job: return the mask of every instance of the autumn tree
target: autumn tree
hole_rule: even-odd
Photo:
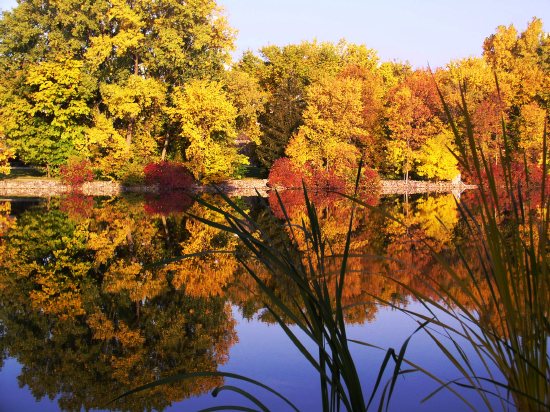
[[[438,115],[441,110],[435,84],[429,72],[421,70],[417,70],[408,76],[389,93],[387,112],[387,126],[389,130],[389,139],[387,143],[387,170],[395,176],[402,175],[407,181],[414,168],[416,154],[421,148],[429,137],[434,137],[444,130],[443,123]]]
[[[500,91],[497,91],[494,73],[492,69],[484,58],[468,58],[450,62],[445,71],[438,71],[437,81],[447,104],[453,115],[455,121],[462,126],[465,126],[462,110],[462,96],[465,99],[478,144],[488,158],[494,161],[498,160],[500,151],[503,147],[501,117],[506,114],[511,91],[508,85],[501,85]],[[463,95],[459,92],[463,89]]]
[[[485,40],[483,47],[483,58],[470,58],[451,62],[447,70],[437,72],[437,79],[446,100],[458,123],[464,126],[460,88],[467,105],[477,142],[488,159],[495,165],[500,162],[500,156],[504,151],[512,157],[525,153],[530,163],[539,163],[542,158],[542,140],[544,123],[548,112],[548,66],[545,62],[545,56],[548,52],[548,34],[543,31],[542,22],[535,17],[528,25],[524,32],[519,33],[514,26],[499,26],[496,31]],[[503,135],[503,124],[506,130]]]
[[[122,178],[138,173],[148,161],[157,159],[163,146],[172,149],[168,143],[177,136],[177,130],[166,110],[176,88],[195,78],[221,78],[232,46],[233,34],[214,0],[189,2],[170,0],[159,3],[144,0],[84,1],[63,0],[53,3],[25,0],[11,11],[5,12],[0,22],[0,87],[6,92],[0,102],[0,124],[9,146],[14,148],[18,156],[29,163],[56,168],[75,151],[93,161],[94,167],[107,175]]]
[[[260,162],[264,167],[269,168],[275,160],[283,156],[287,145],[291,137],[303,122],[302,115],[307,105],[305,89],[323,78],[334,76],[350,63],[358,66],[372,68],[376,66],[378,60],[375,52],[363,46],[353,45],[343,41],[336,44],[312,42],[305,42],[295,45],[289,45],[284,47],[268,46],[260,49],[260,58],[250,53],[245,54],[238,64],[241,69],[257,78],[260,86],[266,92],[267,98],[263,111],[258,118],[262,132],[261,143],[257,148],[257,155]]]
[[[290,141],[286,149],[286,153],[293,162],[303,168],[306,163],[312,164],[315,169],[332,170],[341,175],[347,175],[350,170],[354,169],[359,162],[360,150],[352,143],[356,140],[361,140],[366,133],[364,126],[363,113],[364,108],[361,100],[362,94],[362,85],[359,80],[347,78],[324,78],[308,87],[306,100],[309,104],[303,115],[304,123]]]
[[[458,163],[456,156],[456,150],[454,142],[454,137],[451,131],[444,129],[436,135],[428,138],[415,154],[416,171],[419,176],[429,179],[446,180],[452,180],[459,174]]]
[[[225,87],[228,97],[237,110],[236,125],[238,134],[248,139],[257,146],[261,144],[261,131],[260,124],[258,120],[260,115],[264,114],[264,105],[266,101],[267,95],[265,91],[261,89],[257,78],[235,65],[230,71],[227,71],[224,79]]]
[[[237,136],[237,128],[236,124],[238,112],[223,89],[221,83],[202,80],[189,81],[183,88],[177,88],[174,93],[174,107],[169,110],[171,116],[180,128],[179,135],[184,147],[188,167],[197,179],[201,181],[218,181],[239,174],[239,169],[248,164],[248,158],[238,153],[234,142]]]
[[[248,60],[247,65],[254,63],[255,72],[263,89],[267,91],[268,97],[264,111],[260,118],[260,122],[262,130],[261,144],[257,149],[259,160],[264,167],[269,168],[274,160],[284,155],[285,148],[290,138],[301,122],[301,116],[305,106],[303,98],[303,92],[306,85],[310,83],[313,75],[311,71],[317,69],[322,70],[329,62],[319,61],[320,49],[330,50],[330,45],[318,45],[314,43],[303,43],[299,45],[290,45],[282,48],[275,46],[268,46],[261,49],[262,60],[250,55],[243,56]],[[333,50],[332,57],[336,57]],[[325,54],[329,58],[329,53]]]
[[[389,72],[387,64],[377,65],[373,66],[364,62],[360,64],[351,62],[339,72],[339,77],[344,78],[354,79],[360,82],[362,90],[361,96],[362,110],[361,116],[364,132],[353,138],[354,145],[357,146],[366,165],[372,168],[381,168],[385,160],[383,156],[383,149],[386,132],[384,126],[384,122],[385,110],[384,105],[388,92],[392,87],[397,76],[394,72]]]
[[[550,80],[550,68],[547,61],[550,47],[550,35],[543,31],[543,25],[541,19],[533,18],[524,31],[520,33],[512,26],[499,26],[496,32],[486,39],[483,46],[484,52],[484,57],[494,71],[502,88],[509,92],[505,102],[507,110],[507,125],[511,150],[520,150],[526,154],[531,162],[540,162],[542,158],[542,141],[544,120],[548,115]]]
[[[11,171],[11,167],[9,163],[9,160],[14,157],[15,153],[13,149],[7,146],[6,142],[0,137],[0,174],[9,174]]]

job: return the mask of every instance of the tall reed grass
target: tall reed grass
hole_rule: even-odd
[[[479,186],[475,194],[477,209],[466,203],[457,203],[458,209],[466,226],[467,238],[473,243],[467,248],[455,241],[453,246],[460,258],[460,271],[434,249],[432,254],[452,281],[451,286],[426,277],[425,284],[433,293],[429,294],[393,279],[429,309],[429,314],[397,308],[416,318],[418,322],[429,322],[429,327],[423,328],[445,357],[460,372],[458,377],[442,385],[423,400],[428,400],[441,390],[457,386],[475,391],[488,410],[504,410],[535,411],[550,410],[550,361],[548,348],[550,332],[550,288],[548,228],[550,213],[550,198],[548,194],[548,163],[547,122],[542,137],[542,180],[533,182],[526,158],[522,157],[523,173],[517,173],[517,154],[512,153],[504,118],[502,123],[499,179],[494,166],[487,158],[477,141],[465,98],[464,87],[461,88],[462,129],[457,123],[440,91],[440,96],[458,147],[457,158],[461,166]],[[461,397],[467,408],[475,409],[473,405]],[[498,380],[496,369],[505,380]],[[370,207],[359,200],[352,199],[359,204]]]
[[[351,341],[347,337],[342,294],[345,286],[355,208],[354,206],[349,217],[347,236],[338,271],[334,272],[328,260],[333,260],[335,256],[323,234],[315,206],[310,200],[307,189],[304,185],[306,218],[299,224],[292,222],[280,197],[278,196],[279,205],[285,217],[284,222],[290,237],[289,242],[271,238],[236,204],[224,194],[220,193],[232,210],[228,212],[198,199],[205,206],[223,215],[227,224],[222,225],[193,216],[204,223],[238,236],[245,248],[271,275],[285,279],[294,285],[299,294],[288,303],[281,299],[249,263],[250,256],[237,255],[237,259],[255,281],[264,294],[266,307],[294,345],[317,372],[320,380],[322,406],[324,411],[365,411],[376,403],[379,409],[388,405],[398,376],[404,372],[401,367],[408,342],[408,338],[399,351],[389,348],[380,363],[377,380],[367,394],[350,350]],[[309,342],[313,343],[314,351],[309,350],[307,342],[288,326],[291,322]],[[377,396],[387,370],[390,377],[385,386],[381,396]],[[360,172],[360,167],[355,190],[357,194]]]
[[[509,409],[511,404],[520,411],[550,410],[550,362],[548,349],[550,302],[550,285],[548,229],[550,213],[550,198],[548,194],[548,153],[546,124],[542,138],[542,180],[535,183],[530,177],[527,160],[523,156],[522,163],[525,169],[523,177],[513,167],[515,154],[511,151],[505,122],[502,117],[502,141],[500,159],[503,180],[496,179],[494,168],[479,146],[469,114],[463,89],[461,86],[462,110],[465,128],[461,132],[441,94],[441,99],[457,142],[459,152],[457,157],[463,167],[478,183],[477,199],[480,206],[476,212],[466,204],[459,204],[459,209],[471,239],[476,239],[477,251],[474,257],[461,254],[461,260],[470,282],[466,282],[444,259],[439,258],[441,265],[452,278],[459,292],[467,296],[471,306],[464,307],[456,297],[456,292],[451,292],[442,285],[437,285],[444,304],[416,293],[417,297],[443,311],[458,326],[451,326],[445,322],[441,324],[447,334],[447,339],[443,340],[434,334],[429,334],[446,356],[462,373],[462,379],[448,384],[459,384],[476,390],[489,410],[493,408],[488,398],[497,395],[500,410]],[[448,344],[460,346],[457,337],[474,350],[475,356],[486,368],[482,377],[473,368],[474,359],[465,355],[466,351],[458,350],[459,355],[453,355],[447,348]],[[495,379],[491,371],[495,365],[506,379],[502,382]]]
[[[459,202],[458,207],[466,226],[469,238],[475,241],[475,253],[465,250],[458,242],[454,245],[464,269],[461,273],[434,249],[432,253],[452,281],[453,287],[427,279],[427,284],[435,292],[430,295],[392,278],[429,309],[428,314],[412,312],[405,308],[399,308],[419,321],[417,332],[426,333],[459,373],[456,379],[445,381],[405,358],[410,336],[398,351],[388,349],[380,363],[378,375],[367,394],[349,347],[351,342],[346,333],[342,292],[346,281],[354,208],[351,214],[339,272],[330,272],[327,261],[335,256],[322,232],[316,209],[304,187],[307,216],[300,224],[292,223],[279,197],[291,243],[273,240],[232,200],[222,194],[230,208],[229,212],[199,200],[202,204],[225,217],[225,225],[193,216],[206,224],[238,236],[245,248],[272,275],[285,277],[296,285],[300,296],[290,304],[283,302],[258,274],[242,254],[237,254],[238,259],[266,296],[266,306],[292,342],[319,374],[323,411],[366,411],[376,402],[378,410],[387,409],[399,375],[420,371],[440,384],[439,388],[425,397],[426,401],[441,390],[450,390],[463,400],[466,408],[475,409],[460,393],[459,389],[471,389],[480,397],[486,409],[533,411],[548,410],[550,402],[550,365],[548,352],[550,293],[548,227],[550,212],[550,201],[547,191],[547,133],[545,128],[543,139],[543,178],[536,190],[541,201],[534,207],[531,197],[525,197],[525,189],[533,190],[527,169],[524,181],[518,180],[514,173],[504,120],[502,126],[503,151],[501,156],[505,189],[501,191],[492,166],[478,145],[462,89],[461,90],[464,128],[460,128],[442,96],[442,101],[458,146],[457,157],[461,165],[480,185],[477,192],[479,211]],[[238,392],[262,410],[268,410],[258,397],[229,384],[221,389]],[[216,375],[239,379],[274,393],[273,389],[251,379],[230,373],[209,372]],[[123,395],[181,379],[194,378],[196,373],[159,380]],[[307,349],[308,345],[287,325],[290,320],[316,348],[313,353]],[[344,195],[360,206],[376,209],[354,196]],[[298,409],[281,394],[277,394],[293,409]],[[228,405],[226,409],[249,410],[240,406]],[[496,367],[502,375],[502,382],[494,373]],[[457,296],[467,297],[468,304]]]

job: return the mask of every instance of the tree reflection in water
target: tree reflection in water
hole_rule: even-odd
[[[1,252],[0,295],[0,317],[3,328],[1,341],[3,357],[14,356],[23,366],[19,381],[30,388],[35,398],[58,397],[59,407],[64,410],[77,410],[103,407],[114,395],[150,381],[178,372],[211,371],[226,362],[229,349],[236,341],[235,325],[227,299],[217,296],[192,296],[173,286],[172,271],[142,268],[174,254],[176,241],[189,241],[188,219],[180,215],[165,220],[146,217],[141,202],[116,201],[98,201],[90,215],[71,218],[53,204],[30,208],[18,216],[16,225],[10,218],[7,203],[3,203]],[[205,378],[157,388],[142,395],[125,398],[111,407],[123,410],[162,409],[175,401],[211,390],[223,382],[218,378]],[[4,221],[12,223],[9,229]]]
[[[215,371],[227,361],[230,348],[238,341],[230,305],[238,306],[246,319],[257,315],[263,322],[274,322],[272,315],[265,310],[264,297],[253,280],[240,268],[233,254],[207,255],[172,261],[174,257],[210,250],[238,250],[237,238],[191,219],[190,214],[214,221],[221,218],[198,203],[169,199],[165,206],[160,198],[136,199],[77,199],[75,206],[66,198],[31,207],[15,216],[11,215],[9,202],[0,202],[0,312],[2,357],[15,357],[23,366],[19,381],[30,388],[35,398],[58,397],[61,410],[101,408],[115,395],[160,378],[184,372]],[[396,198],[368,201],[379,206],[387,215],[364,209],[359,210],[352,225],[351,257],[343,297],[347,323],[360,324],[375,319],[380,299],[404,307],[410,299],[408,286],[435,298],[432,281],[454,288],[423,243],[447,257],[457,272],[461,273],[460,261],[451,247],[452,242],[467,245],[471,240],[466,238],[453,195],[421,196],[407,204]],[[222,378],[203,378],[164,386],[118,400],[112,407],[123,410],[162,409],[176,401],[209,391],[223,383]],[[328,262],[336,273],[340,265],[338,255],[344,247],[351,204],[347,199],[329,196],[315,198],[321,228],[335,256]],[[275,207],[272,212],[261,199],[247,205],[243,199],[240,204],[276,243],[289,245],[288,229],[281,225],[281,210]],[[280,298],[290,303],[298,296],[295,285],[262,269],[259,264],[251,261],[251,265]],[[306,214],[298,192],[288,192],[282,197],[291,220],[300,222]],[[222,200],[208,195],[206,201],[224,208]],[[488,308],[485,316],[490,322],[497,308]],[[459,296],[467,308],[468,296]],[[178,209],[177,204],[184,206],[188,214]],[[389,274],[403,285],[388,279]],[[399,225],[390,215],[405,223]]]

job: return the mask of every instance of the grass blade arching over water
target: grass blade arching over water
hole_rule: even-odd
[[[443,321],[441,326],[453,339],[456,351],[447,350],[449,341],[441,339],[440,335],[429,333],[433,340],[463,375],[464,384],[457,380],[450,383],[476,390],[489,409],[494,409],[489,399],[494,395],[499,398],[502,410],[509,408],[508,402],[512,402],[518,410],[529,411],[548,410],[550,403],[550,365],[547,346],[550,327],[547,318],[550,311],[550,297],[548,249],[548,231],[550,200],[547,195],[547,130],[545,125],[543,139],[542,180],[536,184],[531,180],[525,157],[523,163],[526,178],[518,177],[513,167],[513,155],[508,148],[506,124],[502,121],[503,150],[500,157],[503,178],[498,180],[493,166],[488,161],[478,144],[468,112],[464,91],[461,86],[462,110],[465,127],[464,133],[460,131],[441,93],[442,102],[453,129],[459,150],[458,157],[462,165],[479,186],[476,197],[478,208],[462,203],[458,204],[469,238],[475,240],[475,246],[468,249],[456,244],[466,277],[460,276],[443,258],[438,257],[441,265],[451,277],[456,288],[454,292],[439,284],[434,284],[447,306],[443,306],[412,289],[411,292],[424,302],[442,308],[445,315],[452,320],[452,325]],[[473,355],[484,367],[486,376],[475,375]],[[493,376],[493,366],[504,376],[505,382],[496,381]],[[460,293],[470,297],[467,308],[456,296]],[[537,195],[529,197],[525,195],[528,190],[535,190]],[[532,204],[532,198],[540,199],[539,206]]]
[[[228,212],[200,200],[197,201],[225,218],[224,224],[193,216],[199,221],[238,236],[247,252],[273,276],[284,277],[296,287],[299,295],[290,303],[282,300],[239,252],[237,258],[265,295],[265,305],[292,342],[318,373],[320,379],[323,410],[365,411],[379,396],[378,410],[387,409],[393,394],[397,376],[416,371],[422,372],[439,384],[438,388],[425,396],[426,401],[442,390],[451,390],[471,409],[476,409],[457,389],[475,390],[487,410],[508,410],[512,404],[519,410],[532,411],[547,410],[550,400],[550,371],[548,353],[550,298],[548,252],[548,228],[550,205],[547,193],[547,133],[545,128],[543,139],[543,179],[537,188],[541,205],[534,205],[524,191],[532,189],[526,164],[524,181],[514,176],[504,122],[502,134],[505,148],[500,157],[503,173],[503,181],[497,181],[494,169],[477,143],[463,91],[461,90],[465,129],[461,131],[443,99],[443,105],[453,129],[459,150],[457,156],[462,166],[478,184],[477,208],[462,202],[458,206],[470,244],[455,243],[454,248],[460,259],[460,271],[443,255],[426,243],[440,267],[450,278],[452,286],[426,277],[426,283],[434,293],[431,297],[422,291],[388,276],[420,301],[430,315],[415,313],[378,297],[379,301],[415,317],[420,325],[418,331],[425,331],[460,376],[446,381],[404,358],[409,338],[398,353],[391,349],[387,351],[370,394],[366,395],[349,346],[346,330],[342,297],[347,275],[354,207],[351,212],[342,254],[335,254],[323,233],[316,209],[304,186],[306,213],[300,224],[292,222],[279,195],[278,202],[284,216],[289,242],[275,242],[231,199],[220,193],[230,207]],[[302,338],[289,327],[289,322],[296,326],[315,347],[315,351],[310,351]],[[383,387],[381,382],[391,360],[395,362],[391,380]],[[326,263],[337,256],[342,264],[336,272]],[[374,209],[353,196],[346,196],[358,204]],[[253,399],[260,408],[264,405],[253,396],[244,398]],[[494,374],[496,368],[504,380]],[[408,364],[412,369],[401,369]]]
[[[236,257],[263,293],[264,305],[294,345],[317,372],[320,382],[322,407],[324,411],[364,411],[374,404],[381,381],[386,371],[392,376],[379,400],[378,409],[387,408],[398,377],[401,373],[409,373],[414,370],[400,371],[406,344],[400,349],[398,356],[393,349],[389,349],[379,367],[378,379],[371,392],[367,394],[350,349],[351,342],[347,336],[344,312],[346,308],[342,302],[347,273],[355,205],[352,206],[342,254],[334,253],[322,230],[315,207],[304,186],[306,215],[298,225],[291,220],[280,197],[279,204],[285,217],[283,222],[288,238],[282,243],[270,238],[240,207],[224,194],[220,193],[229,207],[225,210],[198,199],[199,203],[224,217],[225,223],[211,222],[198,216],[191,216],[203,223],[238,236],[245,250],[236,251]],[[257,266],[250,264],[250,256],[271,275],[292,284],[298,292],[289,302],[281,299],[278,295],[257,271]],[[240,394],[261,409],[265,406],[253,394],[232,386],[221,387]],[[152,387],[150,383],[134,391],[142,390]],[[334,271],[334,262],[339,262],[339,269]],[[396,364],[390,369],[390,361]]]

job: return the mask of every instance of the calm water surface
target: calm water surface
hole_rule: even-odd
[[[216,214],[183,195],[141,198],[92,198],[76,195],[45,201],[0,201],[0,340],[2,359],[0,374],[0,411],[159,410],[195,410],[219,404],[247,404],[243,398],[226,391],[214,399],[208,393],[224,382],[221,378],[206,378],[165,386],[123,399],[106,407],[108,400],[136,386],[180,372],[228,370],[256,379],[283,393],[303,411],[320,410],[319,383],[312,367],[303,359],[265,309],[262,294],[230,253],[179,259],[174,257],[209,250],[240,250],[235,237],[198,223],[191,215],[222,221]],[[397,350],[418,325],[400,312],[378,304],[373,295],[398,306],[421,310],[421,306],[384,275],[390,274],[404,283],[422,287],[424,276],[436,278],[444,276],[430,253],[419,246],[421,238],[453,262],[458,260],[447,249],[452,239],[465,242],[453,195],[419,196],[404,203],[401,198],[367,199],[388,214],[407,222],[405,227],[378,213],[361,210],[353,223],[352,250],[364,256],[352,260],[343,300],[352,307],[347,314],[349,337]],[[466,407],[444,390],[424,404],[419,402],[438,385],[419,373],[399,380],[391,410],[460,411]],[[343,247],[351,205],[339,197],[319,196],[316,201],[323,230],[335,252]],[[285,242],[289,237],[281,223],[282,210],[273,199],[235,198],[273,238]],[[444,380],[459,377],[425,334],[419,333],[413,339],[407,356]],[[384,352],[356,345],[354,354],[367,390],[375,381]],[[296,291],[286,280],[268,275],[256,262],[249,262],[282,299],[290,302]],[[300,193],[292,191],[283,197],[291,218],[299,222],[305,214]],[[268,393],[253,390],[272,410],[286,410],[284,405]],[[220,199],[206,196],[206,201],[225,207]],[[479,401],[468,394],[469,399],[479,406]]]

